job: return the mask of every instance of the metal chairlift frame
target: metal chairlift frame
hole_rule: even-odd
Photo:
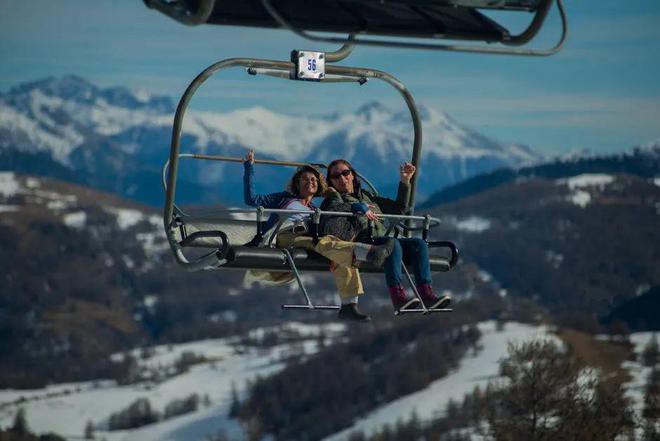
[[[180,100],[175,113],[169,159],[163,167],[163,184],[166,196],[163,218],[166,236],[178,264],[188,271],[195,271],[221,268],[256,268],[238,261],[240,252],[246,252],[242,246],[232,247],[226,234],[218,229],[194,232],[189,235],[186,231],[186,221],[192,218],[175,204],[178,167],[180,158],[208,160],[240,161],[242,159],[180,152],[181,134],[184,116],[193,95],[208,78],[221,70],[234,67],[244,67],[251,75],[262,73],[288,79],[296,79],[296,67],[294,62],[244,58],[233,58],[217,62],[200,73],[187,88]],[[412,119],[414,133],[411,163],[419,169],[422,141],[422,130],[421,121],[413,97],[403,83],[388,73],[371,69],[328,65],[324,68],[326,74],[322,81],[331,82],[353,81],[363,84],[369,79],[383,80],[398,91],[406,103]],[[450,241],[428,241],[429,230],[441,222],[429,216],[413,216],[412,208],[409,215],[383,215],[384,218],[406,222],[402,225],[404,232],[421,231],[430,248],[447,248],[451,253],[449,257],[436,258],[431,267],[448,272],[458,261],[458,248]],[[262,258],[265,262],[255,267],[262,269],[278,271],[286,270],[283,264],[293,273],[306,300],[303,305],[282,305],[286,309],[337,309],[338,305],[313,305],[301,278],[296,260],[298,253],[306,250],[277,249],[279,257],[275,269],[267,256]],[[256,210],[229,210],[224,213],[256,213],[256,232],[260,234],[265,220],[264,215],[270,213],[296,214],[296,210],[268,209],[259,206]],[[352,213],[323,211],[316,209],[312,216],[313,231],[318,231],[317,227],[322,216],[356,216]],[[345,45],[340,50],[325,54],[326,61],[330,63],[342,60],[350,54],[353,46]],[[211,252],[192,259],[187,258],[182,248],[198,246],[215,248]],[[414,207],[417,172],[411,180],[411,192],[408,206]],[[269,160],[254,161],[256,162],[284,165],[304,165],[300,163]],[[306,270],[327,271],[327,264],[312,263]],[[450,310],[446,309],[430,310],[422,304],[422,309],[404,311],[425,313]],[[421,299],[404,264],[404,272],[416,296]],[[382,271],[375,268],[361,267],[361,271],[371,272]],[[207,240],[220,241],[220,246],[206,244]],[[257,254],[266,250],[253,248]],[[421,226],[413,226],[414,222],[422,222]],[[366,178],[367,185],[373,186]]]
[[[477,33],[472,35],[466,30],[455,35],[445,33],[440,29],[430,35],[415,35],[411,30],[381,29],[372,32],[366,31],[360,32],[372,35],[386,35],[388,39],[351,38],[332,37],[314,34],[296,24],[284,14],[281,7],[285,0],[258,0],[267,17],[255,18],[261,14],[256,13],[252,20],[245,18],[243,20],[225,17],[215,23],[251,26],[278,27],[286,29],[301,37],[312,41],[339,44],[355,44],[373,46],[504,55],[535,56],[547,56],[555,54],[562,48],[568,33],[568,24],[562,0],[427,0],[423,2],[412,0],[394,0],[386,4],[405,6],[416,13],[423,23],[426,19],[431,26],[438,26],[437,22],[423,10],[423,7],[446,7],[464,11],[492,10],[509,11],[532,11],[534,15],[526,29],[516,35],[510,35],[507,30],[498,38]],[[144,0],[146,5],[186,25],[198,25],[206,23],[212,18],[216,4],[221,4],[220,0],[198,0],[192,2],[184,0]],[[562,28],[560,37],[554,46],[544,49],[532,49],[520,47],[530,42],[538,33],[543,25],[552,5],[556,1]],[[502,46],[451,44],[440,42],[443,40],[459,40],[482,41],[487,44],[498,43]],[[409,40],[414,38],[436,40],[431,43],[423,43]],[[341,33],[341,29],[323,29],[323,32]],[[315,25],[324,28],[332,25],[324,24],[323,20]],[[363,1],[373,7],[374,2]],[[361,3],[359,0],[344,3]],[[197,8],[192,7],[196,3]]]

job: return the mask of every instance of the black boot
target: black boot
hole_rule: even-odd
[[[338,313],[338,318],[343,320],[358,321],[365,322],[371,320],[370,316],[362,313],[358,310],[356,303],[349,303],[347,304],[342,304],[340,309]]]

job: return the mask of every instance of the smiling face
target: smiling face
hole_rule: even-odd
[[[330,168],[329,173],[330,182],[337,191],[341,193],[354,193],[354,176],[348,165],[342,162],[338,162]]]
[[[305,172],[301,173],[298,182],[299,196],[303,199],[310,199],[314,197],[318,190],[319,183],[317,177],[313,172]]]

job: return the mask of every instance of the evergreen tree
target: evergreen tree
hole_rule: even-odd
[[[94,431],[94,426],[92,422],[88,420],[85,427],[84,436],[86,440],[92,440],[95,438]]]
[[[14,418],[13,424],[10,431],[21,434],[29,434],[29,427],[27,422],[26,413],[24,408],[20,408],[16,414]]]
[[[232,380],[231,387],[231,398],[229,412],[229,417],[236,418],[238,415],[241,407],[239,398],[235,383]]]
[[[644,403],[643,416],[650,420],[656,420],[660,419],[660,369],[656,368],[653,368],[648,377],[645,389]]]
[[[660,361],[660,350],[656,334],[654,333],[652,337],[645,346],[642,353],[642,365],[649,367],[655,367]]]
[[[596,373],[583,370],[551,341],[535,341],[516,346],[509,346],[509,357],[501,363],[501,372],[504,379],[496,390],[490,393],[487,415],[492,437],[496,440],[515,440],[538,441],[561,439],[590,440],[612,440],[628,432],[633,425],[632,412],[621,386],[606,384]]]

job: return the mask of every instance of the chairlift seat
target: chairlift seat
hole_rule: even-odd
[[[221,268],[252,269],[271,271],[292,271],[283,251],[275,247],[263,246],[257,247],[244,245],[254,237],[256,230],[256,221],[250,220],[227,218],[217,218],[201,216],[187,216],[180,218],[176,239],[182,247],[217,249],[223,246],[223,241],[214,233],[219,231],[225,234],[227,238],[227,249],[223,251],[224,261]],[[317,253],[309,250],[297,248],[290,251],[298,269],[304,271],[329,271],[330,261]],[[431,271],[436,272],[448,272],[452,268],[451,259],[443,256],[431,255],[430,259]],[[371,264],[364,262],[360,265],[360,271],[364,273],[382,273],[383,269]]]

